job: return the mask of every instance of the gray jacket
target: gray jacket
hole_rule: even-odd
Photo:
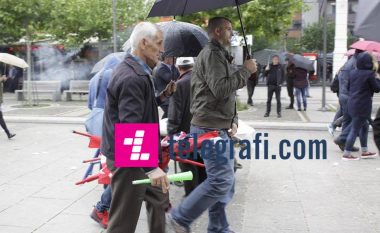
[[[229,129],[234,121],[237,125],[236,102],[236,91],[246,85],[246,80],[252,73],[245,67],[241,68],[234,72],[229,62],[229,54],[218,42],[212,41],[205,46],[198,56],[193,70],[193,74],[191,80],[191,112],[193,116],[191,123],[199,127],[225,129]]]

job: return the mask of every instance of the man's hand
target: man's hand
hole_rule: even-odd
[[[172,95],[176,90],[176,83],[172,80],[171,80],[166,87],[163,92],[163,94],[166,96],[164,97],[168,97]]]
[[[0,78],[0,81],[4,81],[5,82],[8,78],[4,75],[3,74]]]
[[[165,193],[169,190],[170,184],[166,173],[159,168],[157,168],[155,169],[149,173],[148,172],[148,176],[151,181],[152,186],[162,187],[163,194],[164,193]]]
[[[231,129],[228,130],[228,133],[230,137],[234,137],[232,136],[236,135],[238,127],[235,123],[233,123]]]
[[[257,68],[256,61],[255,59],[248,59],[250,60],[246,60],[243,65],[246,68],[252,73],[250,74],[257,72]]]

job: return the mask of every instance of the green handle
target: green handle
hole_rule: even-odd
[[[169,181],[173,182],[178,181],[188,181],[193,179],[193,175],[191,171],[187,171],[189,172],[180,173],[169,175],[168,176]],[[135,185],[142,184],[149,184],[151,183],[150,179],[143,179],[141,180],[136,180],[131,183]]]

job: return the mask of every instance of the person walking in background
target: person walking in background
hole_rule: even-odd
[[[165,56],[165,52],[162,56],[162,61],[155,69],[154,83],[155,85],[156,95],[157,95],[163,91],[171,80],[175,81],[177,80],[179,76],[179,72],[177,68],[176,68],[174,64],[176,59],[173,57]],[[167,118],[168,111],[169,101],[170,98],[167,98],[160,106],[164,113],[162,117],[163,118]]]
[[[253,102],[252,97],[254,93],[255,88],[258,83],[258,72],[256,72],[252,74],[251,75],[247,80],[247,84],[248,98],[247,103],[248,105],[253,106]]]
[[[349,73],[348,86],[349,95],[347,104],[348,108],[348,113],[352,119],[350,125],[350,129],[348,134],[342,159],[345,160],[358,160],[359,158],[352,155],[353,150],[352,149],[357,136],[359,135],[361,147],[361,158],[370,158],[376,156],[376,153],[368,151],[367,143],[368,137],[369,119],[371,118],[372,106],[372,98],[374,93],[380,93],[380,80],[376,74],[377,68],[374,64],[373,58],[369,53],[365,52],[358,55],[357,58],[356,69]]]
[[[354,70],[357,62],[357,56],[364,51],[356,49],[355,53],[343,66],[338,74],[339,88],[339,104],[342,110],[343,116],[342,131],[340,135],[334,139],[334,143],[339,146],[342,151],[344,151],[346,139],[350,131],[351,123],[351,117],[348,113],[347,103],[349,98],[348,83],[349,75],[352,70]],[[357,152],[360,148],[353,147],[353,151]]]
[[[190,132],[199,135],[211,131],[219,131],[220,140],[230,140],[237,132],[238,121],[236,109],[236,98],[235,94],[237,90],[245,86],[246,80],[251,74],[256,72],[256,63],[252,60],[246,60],[241,68],[235,71],[232,70],[230,56],[227,49],[230,45],[233,32],[231,21],[224,17],[216,17],[209,20],[208,27],[208,33],[210,41],[203,49],[198,56],[193,70],[193,74],[191,78],[191,108],[192,118]],[[206,180],[202,183],[186,197],[184,201],[171,211],[171,214],[168,215],[172,229],[177,233],[190,233],[190,224],[201,215],[204,211],[208,210],[209,214],[209,220],[207,232],[212,233],[227,232],[231,232],[227,219],[226,208],[227,204],[231,201],[234,193],[235,180],[234,175],[234,159],[231,157],[228,146],[225,152],[219,153],[212,149],[208,155],[204,160],[207,176]],[[201,232],[206,232],[205,228]]]
[[[13,133],[10,133],[9,129],[8,129],[4,119],[3,116],[2,110],[2,106],[1,106],[3,102],[3,84],[7,79],[8,78],[4,75],[0,76],[0,125],[6,134],[9,140],[10,139],[17,135]]]
[[[287,109],[293,109],[294,107],[294,85],[295,71],[295,67],[294,63],[290,62],[288,58],[286,58],[286,64],[287,62],[286,69],[286,79],[287,89],[288,95],[290,99],[290,103],[288,107],[285,108]]]
[[[107,87],[113,71],[116,67],[121,61],[116,57],[111,57],[105,64],[102,70],[97,73],[91,80],[89,86],[89,90],[88,107],[91,111],[90,118],[92,123],[87,126],[87,130],[90,134],[95,135],[101,137],[102,135],[103,119],[105,103],[106,99]],[[97,222],[105,229],[107,228],[108,224],[109,209],[110,207],[112,198],[111,185],[108,185],[105,189],[101,196],[100,202],[98,201],[90,215],[93,220]]]
[[[308,82],[307,80],[308,74],[307,70],[300,68],[296,67],[298,68],[295,68],[295,73],[294,82],[295,94],[297,102],[297,111],[301,111],[301,99],[302,97],[303,110],[306,111],[307,107],[307,101],[306,90],[308,86]]]
[[[190,97],[191,81],[192,71],[194,64],[194,59],[191,57],[181,57],[177,59],[176,66],[177,64],[180,74],[178,81],[176,82],[177,88],[176,92],[170,97],[169,107],[168,112],[168,119],[167,130],[169,135],[174,135],[181,132],[190,133],[190,124],[192,117],[190,110]],[[187,196],[201,183],[207,178],[205,168],[189,164],[183,163],[179,163],[182,172],[192,171],[193,175],[193,181],[184,181],[185,196]],[[189,157],[189,159],[198,162],[203,163],[203,159],[199,156],[196,156],[196,160],[192,153]]]
[[[279,62],[279,56],[275,54],[272,58],[272,63],[267,65],[267,66],[265,70],[265,75],[267,78],[268,95],[267,100],[267,105],[266,112],[264,116],[265,117],[269,117],[271,110],[271,103],[273,95],[274,94],[276,95],[277,107],[277,117],[281,119],[281,87],[284,81],[284,70],[280,63]]]

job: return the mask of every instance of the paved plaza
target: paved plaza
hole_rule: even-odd
[[[250,233],[372,233],[380,232],[380,158],[356,161],[341,161],[342,152],[332,141],[332,137],[327,131],[326,125],[333,118],[337,103],[336,95],[327,90],[327,112],[318,111],[321,106],[321,87],[312,87],[307,113],[290,110],[283,110],[281,119],[277,117],[274,111],[269,118],[264,118],[266,97],[266,87],[258,87],[255,92],[254,99],[255,106],[239,113],[240,118],[255,128],[256,132],[269,133],[269,155],[278,154],[280,140],[286,139],[293,143],[296,139],[309,140],[327,140],[327,160],[297,160],[293,158],[288,160],[254,160],[240,160],[244,168],[236,172],[236,193],[233,201],[228,208],[231,228],[237,232]],[[10,129],[17,134],[14,140],[8,140],[4,134],[0,134],[0,153],[1,159],[0,180],[0,233],[26,233],[30,232],[45,233],[96,233],[105,232],[89,216],[94,204],[98,201],[102,192],[102,187],[94,182],[75,187],[75,183],[82,178],[87,166],[80,161],[93,157],[94,150],[87,148],[88,138],[73,134],[72,130],[84,131],[83,123],[88,111],[86,106],[85,97],[69,102],[53,102],[41,100],[42,106],[30,108],[20,107],[23,102],[17,102],[13,94],[5,94],[4,115]],[[205,233],[207,228],[207,213],[194,223],[192,228],[194,233]],[[182,200],[184,193],[182,188],[172,185],[170,195],[172,204],[175,205]],[[146,213],[143,207],[136,233],[147,233]],[[238,91],[240,102],[246,102],[246,89]],[[374,144],[371,131],[369,138],[369,150],[377,151]],[[288,103],[285,87],[282,91],[283,109]],[[374,113],[380,105],[380,97],[374,96]]]

